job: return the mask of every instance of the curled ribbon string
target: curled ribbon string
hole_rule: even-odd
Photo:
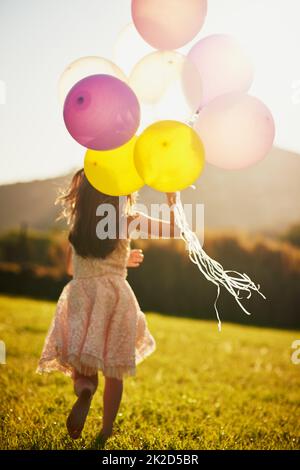
[[[221,332],[221,322],[217,306],[217,302],[220,294],[220,288],[222,284],[235,299],[243,311],[248,315],[252,314],[242,305],[241,300],[244,298],[240,296],[240,291],[244,291],[248,294],[247,299],[251,298],[252,291],[257,291],[265,300],[266,298],[260,291],[260,285],[256,285],[245,272],[242,274],[236,271],[228,270],[224,270],[223,266],[218,262],[209,257],[203,249],[200,243],[198,236],[189,227],[182,204],[180,196],[180,192],[176,192],[176,201],[174,205],[174,212],[175,222],[180,230],[180,235],[187,247],[189,252],[189,257],[192,262],[196,264],[206,279],[214,283],[217,287],[217,295],[214,304],[214,306],[218,322],[218,328]]]

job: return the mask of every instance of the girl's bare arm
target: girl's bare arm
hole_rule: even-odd
[[[154,238],[158,237],[161,238],[166,237],[166,233],[168,238],[174,238],[176,234],[175,231],[175,221],[173,205],[176,201],[176,193],[166,193],[167,197],[167,201],[170,208],[170,221],[163,220],[158,218],[155,218],[141,212],[137,212],[132,216],[128,217],[128,228],[130,233],[131,229],[130,224],[134,220],[134,227],[138,231],[145,233],[151,237],[151,234]]]

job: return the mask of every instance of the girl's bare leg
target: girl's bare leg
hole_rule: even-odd
[[[83,429],[90,407],[93,396],[97,388],[98,384],[98,373],[91,376],[85,376],[74,369],[73,373],[74,391],[78,398],[74,404],[67,419],[66,425],[70,436],[74,439],[79,438]]]
[[[117,415],[119,408],[122,396],[123,390],[123,381],[115,378],[105,377],[105,383],[103,397],[103,424],[101,434],[104,438],[108,438],[112,433],[113,428],[113,424]]]

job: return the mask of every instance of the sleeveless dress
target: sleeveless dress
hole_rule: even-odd
[[[130,252],[130,239],[120,239],[114,251],[105,258],[84,258],[78,255],[72,246],[73,279],[64,288],[59,298],[54,316],[47,335],[36,372],[41,373],[56,370],[60,371],[72,377],[74,369],[87,376],[96,374],[100,369],[105,376],[121,379],[125,376],[132,376],[136,374],[136,365],[156,350],[156,343],[148,328],[146,317],[141,310],[135,295],[126,279],[127,275],[127,263]]]

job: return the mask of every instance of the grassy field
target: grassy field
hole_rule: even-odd
[[[115,428],[115,435],[107,441],[105,449],[300,449],[300,367],[291,363],[291,343],[300,337],[300,332],[284,331],[241,326],[223,323],[223,333],[218,333],[216,322],[166,317],[153,312],[147,315],[150,330],[157,340],[157,351],[137,367],[137,377],[126,378],[123,399]],[[95,439],[101,426],[103,380],[100,374],[100,385],[92,406],[82,438],[73,442],[68,436],[65,429],[65,419],[74,399],[71,380],[59,373],[39,376],[35,370],[46,332],[55,308],[55,303],[2,296],[0,300],[0,339],[5,341],[7,350],[7,365],[0,365],[0,389],[1,393],[0,414],[1,424],[0,449],[83,449],[98,448]]]

